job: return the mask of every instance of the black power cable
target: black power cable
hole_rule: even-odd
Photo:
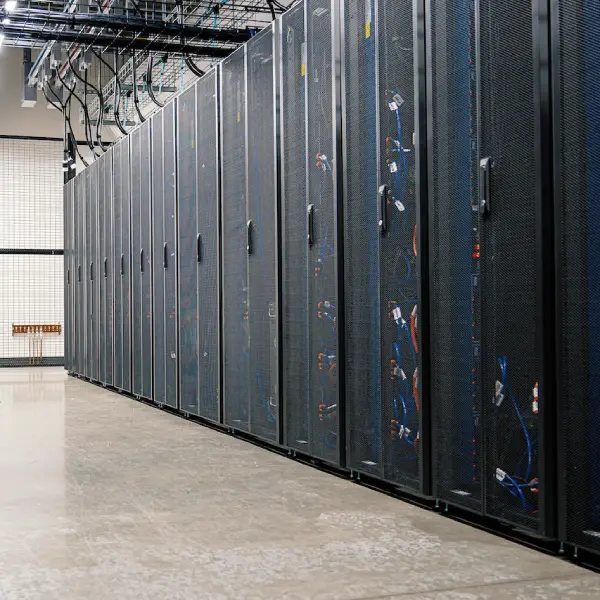
[[[164,108],[165,103],[158,100],[154,93],[153,87],[152,72],[154,64],[153,56],[149,52],[148,59],[148,63],[146,77],[146,81],[148,89],[148,93],[153,103],[160,108]],[[168,55],[166,55],[160,60],[163,64],[166,62]]]
[[[75,97],[81,106],[84,114],[84,129],[87,143],[94,156],[97,157],[92,138],[91,128],[86,104],[74,91],[76,86],[75,81],[71,89],[69,88],[60,74],[60,67],[57,71],[57,75],[62,84],[69,89],[70,93],[69,99],[71,96]],[[69,55],[68,61],[74,76],[84,83],[84,94],[87,94],[87,84],[75,71],[71,62],[71,59]]]
[[[143,115],[140,108],[138,94],[137,86],[136,61],[136,56],[135,51],[133,51],[131,61],[132,59],[132,74],[133,92],[134,104],[139,118],[142,124],[146,119]]]
[[[88,68],[85,69],[85,79],[82,78],[77,72],[74,65],[73,66],[71,55],[67,53],[68,59],[68,63],[74,75],[84,86],[84,104],[82,104],[84,115],[84,125],[86,133],[86,138],[91,149],[95,156],[98,156],[95,150],[95,147],[92,140],[92,134],[91,121],[87,105],[87,91],[88,85],[97,94],[100,102],[100,113],[103,108],[103,97],[100,90],[98,89],[92,84],[88,82]],[[99,114],[96,130],[96,135],[98,135],[98,124],[101,124]],[[97,142],[105,153],[106,149],[100,141]],[[75,94],[76,98],[81,102]]]
[[[50,85],[49,89],[61,106],[57,106],[54,102],[52,102],[49,98],[44,87],[42,89],[44,95],[47,101],[53,106],[62,112],[65,122],[68,127],[69,131],[69,136],[73,144],[80,159],[85,167],[90,166],[80,153],[73,130],[71,121],[67,109],[67,103],[65,102],[64,104],[54,91]]]
[[[184,54],[185,63],[189,70],[195,75],[200,78],[206,73],[197,66],[189,56]],[[177,0],[177,5],[179,13],[179,24],[183,30],[185,23],[183,0]],[[185,37],[182,30],[180,41],[183,48],[185,46]]]
[[[115,68],[111,67],[109,63],[102,58],[103,57],[92,48],[92,52],[97,59],[109,69],[115,81],[115,88],[113,102],[113,112],[116,125],[123,135],[127,135],[128,132],[121,122],[119,114],[120,110],[121,93],[122,93],[120,80],[117,73],[117,54],[115,51]]]

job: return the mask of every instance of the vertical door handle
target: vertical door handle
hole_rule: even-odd
[[[94,263],[92,262],[91,261],[89,269],[90,279],[92,281],[94,280],[93,267]]]
[[[78,282],[81,282],[81,265],[78,265]]]
[[[108,264],[107,257],[105,257],[104,260],[104,278],[107,278],[108,276]]]
[[[168,247],[166,242],[165,241],[163,248],[163,265],[164,269],[167,269],[168,267]]]
[[[247,223],[247,252],[248,254],[252,254],[253,249],[252,244],[252,220],[248,220]]]
[[[120,273],[122,277],[124,274],[124,254],[121,254],[120,263]]]
[[[493,164],[491,157],[487,157],[480,160],[480,176],[479,180],[480,192],[480,214],[489,214],[491,211],[491,172]]]
[[[70,285],[70,267],[67,271],[67,285]]]
[[[198,233],[197,238],[197,261],[199,264],[202,260],[202,240],[201,235],[202,234]]]
[[[144,271],[144,252],[143,247],[140,251],[140,270],[142,274]]]
[[[381,232],[384,233],[387,229],[387,209],[388,189],[388,185],[383,185],[379,188],[378,219],[378,225]]]
[[[314,240],[314,205],[309,203],[307,210],[307,239],[309,247],[313,246]]]

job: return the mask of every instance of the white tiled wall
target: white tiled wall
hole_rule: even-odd
[[[21,249],[63,249],[63,203],[62,142],[9,139],[0,139],[0,248]],[[29,352],[27,337],[12,337],[12,324],[61,324],[64,328],[63,303],[64,299],[63,256],[25,255],[0,255],[0,358],[27,357]],[[63,334],[57,337],[46,336],[43,343],[43,353],[46,357],[63,355]]]

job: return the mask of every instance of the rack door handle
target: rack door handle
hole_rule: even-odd
[[[94,263],[92,262],[90,263],[89,272],[90,280],[93,281],[94,279],[94,274],[93,269]]]
[[[67,285],[70,285],[70,267],[67,271]]]
[[[378,219],[378,227],[383,234],[387,229],[387,207],[388,191],[389,189],[387,185],[383,185],[379,188]]]
[[[202,238],[200,233],[198,233],[197,236],[197,261],[198,263],[202,262]]]
[[[108,278],[108,260],[106,256],[104,259],[104,277],[105,279]]]
[[[252,254],[253,249],[252,242],[252,221],[251,219],[247,221],[247,252],[249,255]]]
[[[78,265],[78,282],[81,282],[81,265]]]
[[[144,271],[144,250],[143,247],[140,251],[140,270],[142,274]]]
[[[314,243],[314,205],[309,203],[307,210],[307,240],[310,248]]]
[[[493,165],[491,157],[486,157],[480,160],[480,176],[479,180],[480,190],[480,213],[483,215],[491,213],[491,173]]]
[[[120,273],[122,277],[124,274],[124,254],[121,254],[120,261]]]
[[[167,269],[168,267],[168,246],[166,242],[165,241],[163,248],[163,265],[164,269]]]

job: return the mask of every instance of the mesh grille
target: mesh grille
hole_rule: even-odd
[[[337,333],[336,263],[335,178],[336,164],[333,132],[332,27],[331,3],[327,0],[307,0],[308,35],[307,40],[307,63],[308,91],[307,95],[308,131],[308,202],[314,206],[314,241],[309,254],[309,323],[311,342],[309,367],[311,371],[309,406],[309,416],[312,429],[311,440],[311,454],[331,462],[338,462]]]
[[[537,528],[537,417],[533,408],[533,397],[540,375],[539,357],[540,341],[536,325],[536,272],[539,267],[536,257],[535,159],[532,24],[531,4],[517,5],[508,19],[499,7],[488,1],[480,3],[480,56],[475,55],[475,14],[470,0],[450,5],[436,1],[433,16],[433,127],[432,188],[434,208],[433,267],[433,304],[435,347],[433,354],[433,395],[437,438],[435,455],[439,497],[533,529]],[[478,210],[478,167],[480,159],[492,157],[492,215],[481,220]]]
[[[534,391],[541,374],[541,338],[537,320],[541,308],[537,302],[536,276],[541,268],[536,254],[536,175],[534,111],[533,37],[531,3],[518,3],[511,11],[509,20],[499,4],[489,0],[482,3],[481,58],[482,143],[481,157],[491,156],[494,161],[492,184],[493,211],[490,219],[484,219],[483,241],[483,279],[487,293],[483,295],[484,385],[483,393],[486,449],[486,513],[534,529],[538,527],[537,505],[538,485],[517,488],[538,479],[538,418],[532,403]],[[505,398],[499,406],[489,400],[500,381]],[[500,471],[507,474],[502,482],[497,478]],[[505,360],[505,369],[499,366]]]
[[[159,403],[165,403],[165,298],[165,275],[163,263],[164,231],[164,171],[163,148],[163,114],[161,110],[152,119],[152,182],[153,220],[153,285],[154,337],[153,341],[154,355],[154,400]]]
[[[64,266],[65,282],[64,311],[64,362],[65,368],[69,371],[73,371],[73,350],[72,337],[74,328],[73,305],[73,290],[74,288],[72,258],[73,240],[73,183],[72,181],[63,186],[64,228]]]
[[[180,387],[181,409],[195,415],[199,415],[198,400],[198,343],[197,254],[196,242],[197,230],[196,225],[197,203],[196,193],[197,183],[196,155],[198,146],[202,141],[196,137],[196,87],[191,87],[180,96],[178,103],[178,184],[179,260],[180,294],[179,301]]]
[[[131,187],[131,200],[132,228],[131,232],[132,240],[132,275],[131,279],[132,285],[132,337],[133,353],[132,357],[133,369],[133,393],[138,396],[142,396],[142,375],[143,363],[142,340],[141,276],[139,259],[141,252],[141,156],[141,130],[138,128],[130,134],[131,161],[130,165]]]
[[[142,334],[141,338],[143,362],[142,367],[142,382],[141,395],[146,398],[152,398],[152,287],[151,234],[151,191],[150,187],[151,153],[151,145],[150,120],[141,125],[141,218],[140,222],[141,232],[140,239],[142,252],[138,258],[143,267],[143,271],[141,275],[141,320]]]
[[[104,174],[105,182],[104,191],[103,232],[105,244],[103,249],[102,260],[106,263],[105,276],[102,280],[104,286],[105,312],[104,328],[105,342],[104,352],[106,357],[105,384],[113,385],[114,337],[114,266],[115,262],[114,253],[113,218],[113,157],[111,152],[104,156]]]
[[[417,207],[415,189],[415,149],[413,144],[415,111],[413,4],[410,0],[382,0],[379,9],[379,87],[380,133],[379,143],[380,167],[380,182],[389,189],[388,212],[388,232],[381,240],[381,293],[379,306],[382,332],[383,405],[382,409],[384,433],[391,432],[385,439],[383,460],[385,478],[415,489],[419,489],[419,440],[420,428],[419,401],[418,288],[419,282],[417,266]]]
[[[283,15],[281,28],[282,78],[281,102],[282,120],[282,187],[283,195],[282,212],[284,236],[282,261],[283,341],[283,394],[285,398],[285,428],[287,445],[305,451],[310,451],[310,419],[309,390],[310,386],[308,320],[308,247],[306,239],[306,223],[307,205],[306,174],[305,63],[304,4],[301,3]]]
[[[113,147],[113,214],[114,218],[113,223],[114,256],[113,261],[114,293],[115,297],[114,306],[114,386],[119,389],[123,389],[123,279],[121,275],[121,256],[123,252],[122,235],[122,198],[121,147],[124,142],[120,142]],[[80,178],[76,178],[75,185],[77,186]]]
[[[248,118],[248,215],[252,223],[252,253],[249,258],[249,294],[248,317],[251,356],[249,378],[251,432],[266,438],[275,439],[277,431],[278,409],[277,376],[278,364],[276,287],[277,251],[275,159],[273,32],[270,26],[247,44]]]
[[[200,415],[217,422],[219,415],[219,330],[217,325],[219,321],[218,240],[218,176],[216,76],[213,72],[203,78],[197,85],[198,143],[198,196],[197,229],[201,236],[201,248],[202,260],[198,267],[199,331],[198,351],[199,391],[199,411]]]
[[[121,231],[122,245],[121,250],[124,257],[124,275],[122,279],[122,301],[123,345],[122,366],[123,370],[122,387],[125,391],[131,392],[131,289],[132,262],[131,257],[131,197],[130,174],[130,152],[129,139],[125,138],[121,145]]]
[[[560,91],[559,96],[559,145],[558,162],[561,178],[557,191],[560,199],[560,230],[559,247],[561,303],[558,307],[561,321],[559,389],[565,435],[561,436],[565,458],[561,472],[567,474],[564,488],[566,503],[566,533],[567,541],[600,552],[600,442],[597,434],[600,417],[598,405],[600,347],[597,335],[600,328],[600,243],[598,232],[600,209],[598,194],[600,187],[600,112],[597,108],[600,81],[597,60],[600,49],[600,6],[592,2],[570,3],[563,0],[559,4]]]
[[[478,163],[476,97],[474,17],[472,0],[459,0],[453,4],[442,0],[434,0],[432,4],[430,40],[431,45],[432,143],[430,155],[430,186],[433,228],[432,241],[432,286],[431,311],[433,316],[432,331],[436,343],[432,349],[432,405],[434,412],[436,442],[434,450],[437,495],[444,500],[478,510],[481,505],[481,463],[483,451],[481,447],[481,369],[479,347],[479,261],[473,258],[474,246],[478,241],[480,228],[478,212],[471,210],[477,198],[477,167]]]
[[[105,165],[109,158],[105,153],[97,159],[98,175],[98,257],[95,276],[97,280],[99,302],[98,307],[97,316],[99,327],[99,335],[98,378],[100,382],[106,382],[106,365],[107,355],[105,351],[106,345],[106,333],[107,329],[106,318],[106,286],[104,276],[104,260],[106,243],[105,224],[105,213],[106,209],[105,200]]]
[[[345,223],[348,242],[345,256],[348,358],[347,362],[348,450],[350,463],[353,468],[417,489],[419,485],[418,438],[419,433],[418,342],[416,245],[416,210],[413,135],[414,113],[413,36],[412,1],[405,2],[405,6],[383,0],[379,3],[376,23],[374,2],[346,0],[346,154],[347,158]],[[387,230],[383,236],[379,229],[379,185],[385,185]]]
[[[165,404],[177,409],[177,290],[176,205],[176,142],[175,119],[176,101],[171,101],[164,109],[164,118],[163,122],[164,130],[163,144],[164,152],[164,202],[165,242],[167,246],[167,268],[165,272],[165,374],[165,389],[166,393]]]
[[[223,280],[223,354],[225,422],[233,427],[249,430],[249,419],[247,397],[249,369],[248,280],[246,241],[246,203],[245,128],[246,121],[245,106],[244,49],[240,49],[222,62],[222,95],[221,108],[222,130],[222,160]]]
[[[347,363],[346,368],[346,406],[348,427],[347,448],[349,467],[384,477],[382,458],[384,439],[390,436],[383,426],[381,411],[381,331],[379,315],[380,238],[378,224],[377,125],[376,50],[375,40],[379,33],[375,23],[374,0],[346,0],[344,29],[345,49],[345,146],[346,154],[345,177],[346,186],[344,211],[345,237],[348,241],[345,254]]]

